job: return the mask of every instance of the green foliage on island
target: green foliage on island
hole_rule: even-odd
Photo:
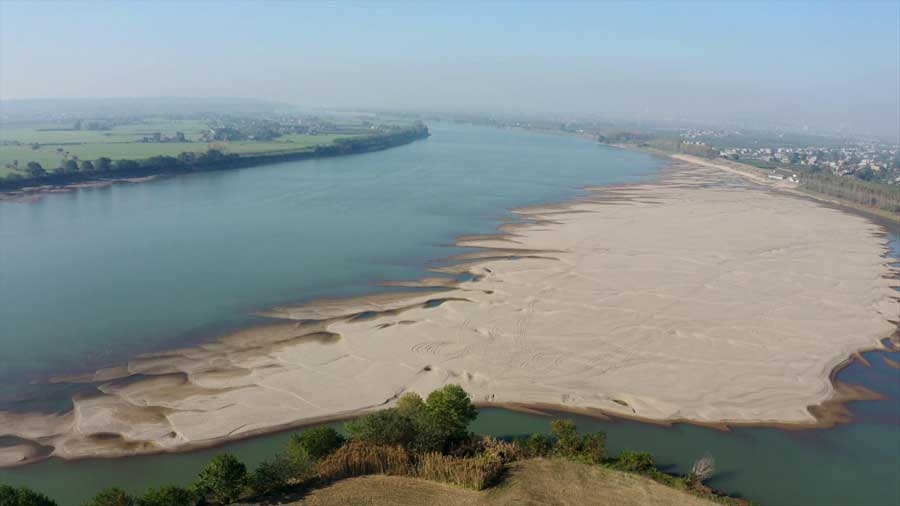
[[[62,185],[103,179],[197,172],[239,168],[271,163],[363,153],[387,149],[427,137],[429,133],[427,127],[420,122],[410,126],[385,127],[370,134],[336,138],[330,143],[316,145],[302,149],[274,150],[244,154],[236,153],[226,153],[219,149],[210,148],[203,152],[184,151],[176,156],[160,155],[142,159],[130,159],[124,158],[113,161],[110,157],[102,156],[94,160],[65,160],[57,167],[50,169],[35,161],[28,162],[24,168],[12,171],[0,179],[0,191],[8,191],[31,186],[44,185]]]
[[[742,505],[746,502],[721,495],[703,484],[714,474],[714,461],[708,455],[698,460],[686,477],[661,472],[649,453],[624,450],[616,459],[607,456],[605,433],[580,434],[573,420],[553,420],[549,435],[539,434],[505,440],[476,436],[467,429],[478,414],[467,393],[458,385],[449,385],[432,392],[426,399],[410,392],[400,398],[394,407],[368,414],[344,424],[351,438],[346,439],[332,427],[311,428],[292,435],[285,451],[261,463],[251,472],[233,455],[226,453],[215,456],[199,474],[193,485],[187,488],[174,486],[152,489],[139,496],[133,496],[118,488],[108,488],[98,494],[84,506],[178,506],[225,505],[240,501],[256,502],[276,498],[287,492],[307,491],[349,477],[377,474],[413,477],[481,491],[499,482],[510,464],[533,458],[555,458],[642,475],[658,482],[723,504]],[[47,497],[28,489],[0,486],[0,506],[56,506]]]

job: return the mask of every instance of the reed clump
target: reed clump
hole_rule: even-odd
[[[504,464],[518,461],[527,458],[526,450],[520,443],[502,440],[488,436],[484,436],[479,443],[479,453],[485,456],[498,458]]]
[[[435,452],[416,454],[398,446],[377,445],[358,441],[351,441],[318,463],[318,477],[325,481],[333,481],[350,477],[379,474],[416,477],[433,481],[461,486],[476,490],[482,490],[496,481],[502,473],[505,465],[501,456],[495,452],[486,452],[476,457],[454,457]]]
[[[503,472],[505,466],[502,460],[495,455],[483,455],[476,457],[463,458],[444,455],[436,452],[432,452],[420,456],[418,466],[417,477],[428,480],[460,486],[476,490],[483,490],[497,481]]]
[[[319,462],[318,469],[318,475],[322,480],[331,481],[349,477],[376,474],[411,476],[416,475],[416,466],[414,456],[407,450],[398,446],[377,445],[364,442],[352,440]]]

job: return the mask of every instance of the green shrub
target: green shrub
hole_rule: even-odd
[[[623,450],[615,462],[615,467],[622,470],[641,473],[646,473],[655,470],[655,463],[652,455],[648,452],[636,452],[628,450]]]
[[[363,416],[346,424],[346,428],[353,439],[376,445],[401,446],[407,447],[415,438],[415,428],[413,422],[408,417],[402,416],[394,407]]]
[[[247,484],[247,473],[245,465],[230,454],[219,454],[212,459],[208,465],[200,472],[195,487],[198,492],[205,497],[209,497],[214,501],[221,504],[229,504],[236,500],[242,495]]]
[[[421,397],[414,393],[407,393],[399,399],[396,407],[370,414],[348,423],[346,427],[353,439],[377,445],[402,446],[418,452],[445,452],[453,445],[469,440],[468,425],[478,414],[467,393],[458,385],[448,385],[431,393],[426,401],[422,401]]]
[[[605,445],[606,443],[606,434],[602,432],[587,434],[582,437],[581,446],[579,455],[585,463],[594,464],[602,463],[606,458],[607,454]]]
[[[477,416],[477,410],[466,392],[458,385],[448,385],[430,393],[426,402],[426,411],[435,418],[438,424],[446,430],[450,440],[462,440],[468,436],[468,426]]]
[[[137,502],[138,506],[192,506],[197,504],[198,500],[195,493],[183,487],[170,486],[148,490]]]
[[[409,444],[410,449],[423,453],[443,450],[449,435],[450,430],[442,424],[440,420],[429,411],[425,402],[417,393],[409,392],[399,398],[395,409],[399,415],[411,421],[413,436]]]
[[[555,420],[551,422],[551,433],[555,439],[555,451],[562,456],[571,457],[576,454],[580,445],[580,438],[573,420]]]
[[[293,453],[300,449],[304,450],[310,457],[317,460],[329,455],[345,443],[344,437],[331,427],[318,427],[305,430],[299,433],[292,435],[289,444],[289,450]]]
[[[408,418],[414,418],[416,417],[425,411],[426,407],[425,403],[419,394],[412,392],[408,392],[401,396],[397,401],[396,408],[399,414]]]
[[[551,432],[556,441],[554,451],[560,456],[592,464],[601,463],[606,457],[606,435],[602,432],[591,433],[584,436],[579,435],[573,420],[554,420],[551,424]]]
[[[254,492],[261,494],[265,494],[273,492],[285,487],[293,478],[303,478],[293,460],[286,456],[277,454],[274,458],[265,460],[259,464],[250,477],[250,485]],[[305,469],[312,469],[311,465]]]
[[[86,504],[86,506],[134,506],[136,501],[133,497],[128,494],[123,490],[116,487],[111,487],[103,490],[96,494],[93,499]]]
[[[0,485],[0,506],[57,506],[55,502],[50,499],[45,495],[41,494],[25,487],[14,488],[10,486]]]
[[[423,410],[419,412],[411,419],[413,430],[413,438],[409,445],[410,449],[421,453],[436,452],[444,452],[447,448],[449,443],[453,438],[453,431],[442,423],[438,418],[430,412]]]
[[[523,445],[528,455],[532,457],[541,457],[549,455],[553,448],[553,442],[551,438],[543,434],[535,433],[530,436],[525,440]]]

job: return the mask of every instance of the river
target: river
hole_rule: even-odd
[[[626,183],[652,177],[663,162],[644,154],[606,148],[580,138],[469,126],[432,124],[432,138],[383,152],[175,177],[145,183],[54,194],[27,205],[0,201],[0,389],[0,409],[55,411],[67,409],[72,387],[52,387],[35,380],[117,364],[135,354],[211,339],[231,329],[260,321],[253,312],[276,305],[379,291],[376,282],[420,278],[442,258],[468,250],[449,246],[458,235],[492,233],[498,225],[515,217],[507,209],[577,197],[580,186]],[[855,422],[827,430],[788,431],[764,428],[741,428],[727,432],[687,425],[665,427],[626,421],[605,422],[574,416],[582,430],[605,430],[613,453],[623,448],[652,451],[664,468],[684,472],[692,460],[709,451],[717,460],[719,471],[711,485],[765,504],[875,505],[900,503],[897,476],[900,460],[900,371],[886,365],[878,353],[869,353],[871,367],[854,364],[839,375],[841,380],[861,384],[887,395],[889,400],[852,403]],[[211,455],[227,449],[251,465],[279,450],[289,435],[277,434],[234,443],[222,448],[181,454],[70,462],[52,459],[26,467],[0,470],[0,483],[26,484],[51,495],[64,505],[77,504],[104,486],[115,484],[137,491],[164,483],[187,483]],[[549,417],[483,408],[474,430],[501,436],[548,430]]]

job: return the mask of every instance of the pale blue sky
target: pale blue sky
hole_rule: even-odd
[[[441,2],[241,2],[237,1],[129,2],[20,2],[0,0],[0,98],[142,96],[241,96],[276,100],[317,107],[365,107],[580,114],[630,118],[792,123],[850,128],[896,134],[900,124],[900,0],[839,2]]]

